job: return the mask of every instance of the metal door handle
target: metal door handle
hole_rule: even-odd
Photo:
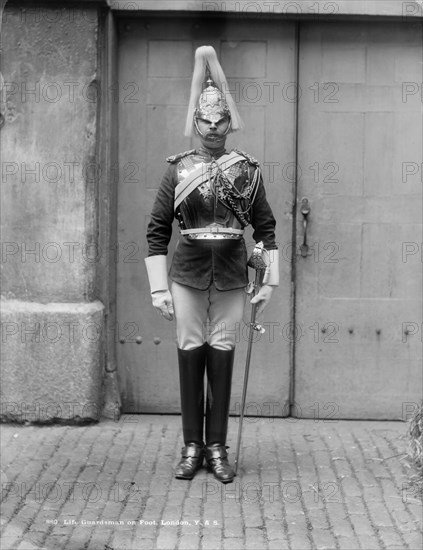
[[[300,252],[302,257],[307,257],[309,248],[307,241],[308,217],[311,210],[309,203],[308,197],[303,197],[301,201],[301,213],[303,217],[303,242],[300,247]]]

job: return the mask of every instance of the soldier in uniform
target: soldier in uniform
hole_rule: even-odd
[[[145,260],[150,284],[153,305],[166,320],[176,319],[177,347],[184,446],[174,477],[191,480],[204,461],[217,479],[224,483],[231,482],[235,475],[228,459],[226,443],[236,331],[242,320],[248,283],[247,252],[242,233],[248,224],[252,224],[254,241],[263,243],[268,265],[260,291],[251,301],[257,303],[259,314],[271,298],[274,287],[278,285],[278,253],[275,241],[275,220],[267,200],[259,163],[248,154],[238,150],[225,151],[227,133],[240,129],[242,123],[214,49],[210,46],[202,46],[196,50],[195,63],[185,135],[197,134],[200,147],[168,158],[169,165],[158,191],[147,232],[148,256]],[[168,287],[167,254],[175,217],[179,225],[180,235],[168,274],[172,282]],[[206,372],[207,388],[205,413],[204,378]]]

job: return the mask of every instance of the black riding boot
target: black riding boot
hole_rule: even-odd
[[[208,380],[207,389],[206,422],[206,460],[209,468],[217,479],[224,483],[233,481],[234,476],[234,472],[232,468],[228,463],[226,442],[231,391],[231,386],[234,356],[234,349],[226,351],[217,349],[207,346],[207,376]]]
[[[206,344],[193,350],[182,350],[178,348],[178,354],[180,387],[182,422],[184,441],[185,445],[182,449],[182,457],[175,471],[175,477],[181,479],[192,479],[198,469],[202,466],[204,455],[203,430],[204,416],[204,378],[206,355]]]

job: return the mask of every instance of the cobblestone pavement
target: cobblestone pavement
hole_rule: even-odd
[[[65,549],[70,550],[176,549],[291,550],[325,549],[348,550],[404,549],[419,550],[422,546],[422,505],[418,489],[410,481],[410,471],[405,460],[407,424],[402,422],[324,421],[285,419],[246,419],[238,476],[232,484],[221,485],[203,468],[192,481],[174,480],[173,473],[182,442],[179,416],[127,415],[116,421],[109,420],[87,426],[32,426],[2,425],[2,507],[1,550]],[[230,458],[234,456],[238,419],[230,417]]]

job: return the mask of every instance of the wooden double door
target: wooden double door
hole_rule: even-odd
[[[277,221],[281,284],[262,320],[267,332],[256,336],[249,384],[247,414],[263,416],[292,416],[325,419],[352,418],[401,418],[420,399],[421,377],[421,184],[422,128],[419,97],[405,83],[418,83],[422,57],[421,27],[411,24],[298,22],[294,21],[149,17],[119,22],[119,89],[124,91],[119,100],[119,151],[117,299],[117,353],[120,390],[125,412],[171,413],[180,411],[175,325],[160,318],[152,307],[144,262],[147,251],[145,233],[156,192],[166,167],[165,157],[195,147],[196,140],[183,137],[195,48],[203,44],[214,45],[245,123],[245,130],[231,135],[226,146],[242,148],[260,160],[269,200]],[[249,307],[238,329],[231,412],[239,415],[248,331]],[[169,250],[170,257],[179,235],[176,225]],[[250,251],[255,246],[249,231],[245,240]]]

